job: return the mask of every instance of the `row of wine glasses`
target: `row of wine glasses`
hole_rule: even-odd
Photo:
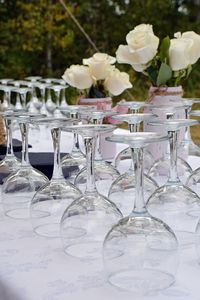
[[[113,176],[112,180],[118,184],[117,178],[121,176],[114,167],[104,163],[98,153],[99,145],[99,135],[104,132],[113,133],[115,126],[102,124],[102,118],[107,115],[112,115],[111,111],[103,113],[87,108],[74,107],[74,111],[71,107],[62,110],[62,116],[52,118],[37,114],[22,112],[13,112],[1,114],[6,120],[18,122],[22,135],[22,162],[20,167],[9,175],[5,180],[2,189],[2,200],[5,213],[10,217],[23,218],[25,213],[25,218],[30,218],[34,231],[41,236],[50,237],[57,237],[61,235],[65,252],[71,256],[83,259],[96,259],[101,257],[103,243],[103,254],[104,262],[109,282],[113,285],[129,291],[143,293],[168,287],[174,282],[178,261],[178,244],[187,244],[193,242],[193,233],[189,232],[191,222],[198,220],[199,216],[199,197],[195,192],[182,184],[178,177],[177,168],[177,135],[181,128],[198,124],[198,121],[183,119],[176,119],[158,120],[153,113],[118,115],[113,115],[112,119],[128,122],[131,132],[125,135],[114,135],[107,139],[111,142],[122,143],[130,146],[129,151],[133,162],[128,172],[131,179],[128,183],[132,190],[132,204],[125,195],[117,199],[111,191],[115,189],[113,182],[107,196],[101,195],[96,182],[105,180],[99,176],[95,176],[95,163],[100,160],[102,169],[106,166],[106,170]],[[42,174],[32,168],[28,158],[28,131],[30,123],[41,124],[46,124],[51,131],[54,147],[54,168],[53,175],[50,181]],[[167,183],[161,188],[156,182],[144,174],[143,167],[143,153],[148,155],[148,151],[143,149],[152,143],[163,143],[170,140],[170,176]],[[74,153],[82,158],[84,169],[80,170],[77,176],[72,175],[73,183],[65,180],[62,173],[60,154],[60,135],[62,130],[74,133]],[[148,132],[137,132],[139,125],[143,120],[156,127],[163,126],[167,131],[163,134]],[[145,196],[149,190],[145,188],[146,177],[153,183],[152,195]],[[85,148],[84,153],[80,151],[79,136],[82,137]],[[70,155],[62,161],[71,160],[75,158]],[[184,221],[188,221],[184,228],[176,225],[183,225]],[[85,124],[85,119],[89,119],[92,124]],[[87,109],[86,117],[80,113]],[[80,125],[81,114],[84,120]],[[118,188],[120,193],[124,186]],[[96,169],[100,171],[100,163]],[[79,186],[75,186],[76,181]],[[127,183],[126,179],[122,182]]]
[[[28,77],[24,80],[20,80],[4,79],[0,80],[0,89],[3,93],[3,97],[1,105],[2,109],[13,108],[13,105],[17,109],[23,109],[27,108],[30,112],[34,113],[38,112],[43,113],[50,116],[51,115],[58,116],[61,114],[57,107],[67,107],[66,96],[66,90],[68,87],[63,80],[51,78],[43,79],[37,75],[32,77]],[[11,99],[11,92],[15,94],[15,104],[11,103],[13,100],[13,94]],[[54,101],[51,99],[54,98]]]

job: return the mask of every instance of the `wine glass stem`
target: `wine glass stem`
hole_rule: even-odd
[[[27,123],[21,123],[19,124],[20,128],[22,137],[22,162],[21,160],[22,166],[29,166],[30,164],[29,160],[28,147],[28,136],[29,124]]]
[[[180,180],[178,176],[177,167],[177,157],[178,139],[178,131],[169,131],[168,134],[170,138],[169,140],[170,146],[170,170],[168,182],[180,182]]]
[[[129,131],[132,132],[137,132],[138,128],[137,129],[137,124],[130,124],[129,122],[128,126],[129,124]]]
[[[74,133],[74,137],[73,140],[74,140],[72,152],[79,152],[80,151],[79,142],[79,137],[77,133]]]
[[[41,94],[42,102],[42,106],[45,106],[45,89],[41,89]]]
[[[136,123],[132,124],[129,123],[128,126],[129,124],[129,130],[132,134],[132,132],[137,132],[138,131],[137,124]],[[129,171],[133,171],[134,170],[133,161],[134,160],[135,160],[134,150],[133,148],[132,155],[132,159],[131,164],[129,170]]]
[[[8,108],[11,108],[10,97],[11,99],[11,92],[9,91],[7,92],[6,93],[6,97],[8,105]]]
[[[56,91],[56,101],[57,109],[59,107],[60,103],[60,91]]]
[[[60,154],[60,140],[61,132],[60,128],[53,128],[51,131],[52,139],[53,139],[54,157],[54,163],[52,179],[62,179],[64,178],[61,165]]]
[[[79,138],[77,133],[75,131],[73,134],[74,138],[73,136],[73,142],[72,153],[74,152],[78,152],[80,151],[79,142]],[[70,114],[70,118],[71,118],[75,120],[76,120],[80,117],[79,116],[78,112],[71,112]]]
[[[96,140],[96,144],[95,159],[97,161],[101,161],[102,159],[100,144],[100,136],[98,133]],[[100,119],[92,119],[92,123],[95,124],[101,125],[103,122],[103,118],[98,118]]]
[[[26,94],[21,94],[22,104],[23,109],[26,109]]]
[[[192,140],[190,132],[190,127],[186,127],[185,130],[185,140],[188,142]],[[188,119],[189,119],[189,113],[191,110],[191,105],[189,108],[188,106],[185,110],[185,118]]]
[[[12,120],[6,119],[5,118],[5,123],[7,134],[7,150],[6,154],[7,158],[8,156],[10,157],[14,156],[13,150],[12,135]]]
[[[96,192],[95,178],[94,169],[94,157],[96,142],[96,137],[84,137],[84,141],[86,156],[86,160],[87,164],[86,166],[87,176],[86,189],[85,193],[92,193]]]
[[[143,180],[143,148],[134,148],[136,149],[131,148],[132,159],[134,168],[135,180],[135,186],[136,184],[135,191],[135,201],[133,210],[132,214],[142,214],[147,213],[147,211],[144,200]]]

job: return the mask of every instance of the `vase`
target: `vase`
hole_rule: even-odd
[[[104,111],[107,110],[111,110],[112,106],[112,98],[110,97],[106,97],[104,98],[79,98],[77,104],[80,105],[89,105],[96,106],[98,110]]]
[[[178,102],[180,103],[182,99],[183,94],[183,90],[181,85],[176,87],[151,87],[149,91],[148,98],[146,102],[149,103],[157,105],[173,105],[173,103]],[[168,142],[164,142],[157,145],[156,143],[149,146],[148,149],[151,153],[153,156],[154,160],[156,160],[164,156],[165,153],[168,146]],[[166,132],[165,128],[161,128],[160,126],[156,127],[157,126],[152,126],[146,123],[145,125],[144,123],[144,130],[153,132],[166,133]],[[187,159],[187,153],[185,148],[180,146],[178,150],[178,156],[184,159]],[[166,114],[159,109],[154,109],[153,112],[154,113],[158,116],[158,118],[162,120],[166,119]],[[184,109],[180,109],[175,113],[174,118],[185,118],[185,111]],[[179,145],[181,145],[181,142],[184,138],[185,130],[184,128],[180,130],[179,139]],[[148,107],[144,110],[149,112]]]

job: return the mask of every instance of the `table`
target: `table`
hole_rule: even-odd
[[[136,297],[128,293],[116,290],[106,282],[103,270],[103,264],[101,260],[93,261],[76,260],[64,254],[60,239],[50,239],[36,236],[33,232],[29,221],[15,220],[4,216],[1,205],[0,206],[0,300],[103,300],[148,300],[200,300],[200,266],[197,259],[197,254],[193,245],[191,248],[182,249],[180,253],[180,263],[175,284],[167,290],[149,295],[145,297]],[[189,161],[195,169],[200,162],[200,159],[190,157]],[[34,147],[33,150],[37,151],[43,149],[46,151],[44,140],[43,143]],[[64,144],[61,144],[61,150],[63,150]]]

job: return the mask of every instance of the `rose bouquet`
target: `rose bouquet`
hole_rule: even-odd
[[[131,65],[134,70],[138,72],[141,72],[149,77],[153,86],[159,87],[160,86],[178,86],[181,82],[181,80],[188,77],[192,69],[192,67],[200,57],[200,35],[192,31],[188,31],[181,34],[180,32],[174,34],[174,38],[170,39],[168,36],[160,41],[153,31],[152,25],[146,24],[140,24],[127,34],[126,39],[127,45],[120,45],[116,52],[116,56],[118,63],[123,63]]]
[[[133,87],[129,80],[129,76],[126,72],[122,72],[114,66],[116,58],[108,55],[104,53],[95,53],[93,56],[87,59],[83,59],[83,65],[72,65],[68,68],[67,68],[62,77],[69,85],[76,88],[81,91],[84,91],[86,98],[103,98],[111,95],[116,96],[121,94],[125,89]]]

